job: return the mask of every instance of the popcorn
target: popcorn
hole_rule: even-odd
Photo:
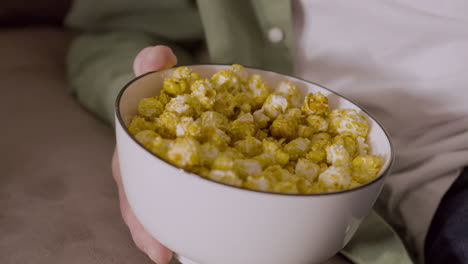
[[[179,137],[189,136],[195,138],[199,137],[201,134],[202,125],[201,124],[201,120],[193,121],[195,120],[191,117],[183,117],[178,120],[178,121],[176,125],[176,136]]]
[[[225,130],[227,129],[228,121],[228,120],[224,115],[214,111],[207,111],[202,113],[200,118],[201,118],[202,127],[213,127]]]
[[[216,97],[215,98],[215,102],[213,108],[213,110],[223,115],[228,118],[231,118],[234,114],[234,110],[236,106],[233,95],[227,92],[223,92],[217,91]]]
[[[267,84],[268,83],[263,82],[261,76],[257,75],[252,75],[249,79],[247,85],[247,92],[252,101],[252,106],[255,110],[261,107],[270,94],[270,90]]]
[[[262,168],[261,164],[257,160],[251,159],[239,159],[234,161],[234,170],[239,177],[244,179],[250,176],[254,176],[258,175],[262,172]]]
[[[382,165],[382,159],[377,156],[368,155],[369,147],[367,140],[369,126],[364,115],[359,114],[356,110],[344,109],[329,109],[328,98],[319,92],[309,93],[301,104],[299,90],[294,83],[287,81],[280,82],[273,93],[259,75],[248,75],[244,67],[236,64],[215,74],[210,79],[202,78],[185,65],[174,69],[172,76],[164,80],[163,87],[158,96],[144,98],[138,103],[137,115],[131,119],[128,129],[135,139],[157,156],[181,168],[218,182],[254,190],[296,194],[306,194],[338,191],[359,186],[377,177]]]
[[[216,96],[216,92],[214,89],[212,84],[206,79],[198,79],[191,85],[191,89],[192,91],[191,95],[198,99],[200,103],[206,111],[207,110],[212,109],[214,105]]]
[[[327,159],[328,163],[333,165],[336,166],[348,166],[351,161],[351,157],[344,145],[338,144],[333,144],[326,147]]]
[[[358,152],[358,143],[356,139],[352,137],[345,135],[339,135],[333,138],[333,143],[336,144],[343,145],[352,160],[357,154]]]
[[[213,162],[220,152],[219,148],[214,144],[209,142],[205,142],[207,143],[202,144],[200,148],[200,164],[203,166],[211,167],[211,166]]]
[[[147,117],[156,117],[160,115],[163,112],[164,108],[163,104],[157,99],[159,98],[152,97],[148,97],[150,98],[145,98],[141,99],[138,105],[138,113],[140,116]]]
[[[157,133],[152,130],[143,130],[135,134],[135,139],[139,142],[146,147],[157,137],[159,136]]]
[[[369,145],[367,143],[365,138],[360,136],[358,136],[357,139],[357,154],[360,155],[367,155],[369,151]]]
[[[378,174],[382,166],[382,161],[379,157],[372,155],[367,155],[363,156],[359,155],[352,161],[351,165],[352,177],[356,182],[361,183],[365,183],[375,178]]]
[[[175,69],[172,75],[172,77],[185,80],[188,84],[193,85],[194,82],[200,78],[199,74],[192,71],[192,69],[191,69],[186,66],[180,66]]]
[[[213,170],[209,173],[208,178],[209,178],[218,182],[224,183],[229,185],[238,186],[238,187],[242,186],[242,180],[236,176],[235,172],[231,170],[215,170],[217,169]]]
[[[170,95],[175,96],[183,94],[189,90],[189,85],[186,80],[177,78],[175,77],[171,77],[173,78],[165,78],[163,84],[163,89],[166,93]]]
[[[168,150],[167,155],[167,159],[172,163],[182,168],[187,168],[187,167],[199,165],[199,157],[200,145],[198,141],[192,138],[186,137],[181,137],[183,138],[178,138],[173,141]]]
[[[289,105],[288,101],[284,96],[275,94],[273,94],[268,96],[265,102],[262,107],[263,112],[269,117],[272,119],[278,118],[277,117],[282,114],[285,113]]]
[[[232,170],[234,165],[234,158],[232,155],[225,153],[221,153],[223,154],[219,154],[214,160],[212,165],[212,169],[221,170]]]
[[[298,158],[303,156],[308,149],[309,148],[310,140],[309,140],[305,138],[296,138],[288,143],[284,148],[284,151],[289,154],[290,158],[290,160],[297,160]]]
[[[281,115],[279,117],[274,120],[270,127],[271,134],[276,137],[285,138],[289,140],[293,139],[297,137],[297,122],[293,119],[289,119]]]
[[[316,93],[308,93],[301,108],[303,112],[309,115],[320,115],[324,116],[328,114],[329,112],[328,102],[328,98],[319,92]]]
[[[174,113],[175,114],[179,116],[187,116],[191,117],[196,115],[196,110],[194,106],[195,103],[192,96],[187,94],[183,94],[185,95],[179,95],[171,99],[165,108],[165,111]]]
[[[309,126],[310,127],[316,132],[324,132],[328,130],[328,125],[329,127],[328,121],[324,118],[320,116],[316,115],[311,115],[307,117],[307,122]]]
[[[148,121],[144,118],[139,116],[136,116],[132,118],[129,125],[128,124],[128,129],[131,134],[134,135],[141,131],[146,130],[154,130],[156,127],[157,126],[153,123]]]
[[[369,125],[363,115],[359,114],[356,110],[352,109],[347,110],[343,109],[335,109],[329,114],[330,122],[330,132],[337,134],[349,135],[355,137],[361,136],[362,137],[367,137],[369,130]]]
[[[351,182],[350,170],[348,167],[336,166],[331,166],[319,175],[318,179],[318,183],[320,187],[327,191],[335,191],[342,190],[348,187]]]
[[[235,120],[229,124],[228,128],[228,132],[231,137],[234,141],[234,142],[240,140],[244,139],[249,136],[253,136],[255,133],[255,127],[254,123],[250,121]]]
[[[177,124],[179,123],[179,117],[175,114],[171,112],[163,112],[158,119],[155,120],[155,125],[156,123],[160,127],[159,132],[161,136],[168,138],[174,138],[176,135]]]
[[[262,129],[267,127],[269,122],[270,122],[270,119],[262,110],[258,110],[253,113],[253,117],[255,125],[257,129]]]
[[[262,142],[258,139],[254,137],[250,136],[248,136],[244,139],[238,141],[234,143],[234,147],[245,156],[248,157],[252,157],[258,155],[262,153],[262,146],[263,148]]]
[[[283,81],[282,80],[276,89],[276,93],[283,96],[287,98],[290,105],[294,107],[299,107],[300,105],[300,93],[295,84],[291,82],[287,81]]]
[[[310,182],[314,182],[317,178],[320,172],[320,166],[313,162],[309,160],[305,159],[301,158],[303,159],[299,159],[296,165],[295,169],[295,173],[298,177],[302,177]]]
[[[235,72],[235,70],[227,69],[214,74],[211,79],[211,82],[214,84],[216,91],[229,93],[234,94],[239,92],[241,88],[242,83],[242,79]]]

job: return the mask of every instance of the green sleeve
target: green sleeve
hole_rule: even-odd
[[[114,101],[121,88],[134,77],[132,67],[134,58],[140,50],[147,46],[162,44],[170,46],[177,56],[180,64],[188,64],[192,62],[192,57],[189,51],[192,46],[203,38],[203,32],[199,15],[195,5],[191,1],[173,0],[160,1],[148,0],[137,0],[133,1],[123,0],[76,0],[66,20],[66,25],[70,28],[77,31],[77,36],[72,42],[68,52],[66,62],[68,79],[72,90],[81,104],[107,123],[114,123]]]

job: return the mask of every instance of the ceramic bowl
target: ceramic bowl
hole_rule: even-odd
[[[331,257],[343,248],[352,237],[362,221],[369,213],[381,190],[385,177],[389,172],[393,159],[393,149],[388,135],[381,125],[363,109],[340,95],[318,85],[293,77],[269,71],[251,68],[245,68],[249,74],[258,74],[273,87],[281,81],[286,80],[294,82],[303,94],[320,91],[329,98],[330,108],[339,108],[356,109],[365,115],[370,123],[369,141],[373,154],[383,157],[383,166],[378,176],[373,180],[357,188],[331,193],[303,195],[260,192],[231,186],[200,177],[177,167],[159,158],[146,149],[133,138],[126,128],[132,116],[136,114],[137,106],[140,99],[156,95],[162,87],[163,79],[171,75],[174,69],[149,73],[133,80],[122,89],[116,101],[116,124],[117,148],[120,162],[123,185],[131,207],[136,215],[148,232],[162,243],[175,252],[178,259],[185,264],[191,263],[206,264],[304,264],[319,263]],[[216,72],[229,67],[229,65],[191,65],[192,69],[203,77],[209,77]]]

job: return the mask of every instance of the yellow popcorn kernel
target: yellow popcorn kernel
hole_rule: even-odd
[[[309,148],[310,140],[309,140],[305,138],[296,138],[285,145],[284,150],[285,152],[289,154],[290,160],[296,160],[304,155]]]
[[[153,139],[148,145],[148,149],[159,157],[163,159],[168,160],[167,154],[171,146],[173,141],[169,139],[165,139],[159,136]]]
[[[171,112],[163,112],[159,117],[159,118],[154,120],[160,125],[159,133],[164,137],[167,138],[174,138],[176,135],[176,127],[179,121],[179,117],[175,114]]]
[[[144,146],[147,147],[155,138],[159,136],[155,131],[151,130],[142,130],[135,134],[135,139],[139,142]]]
[[[261,108],[267,98],[270,94],[270,90],[267,83],[262,81],[262,79],[260,75],[252,75],[248,80],[247,86],[248,90],[248,94],[252,101],[251,103],[253,108],[254,109],[256,109]]]
[[[320,168],[320,173],[321,173],[328,169],[328,167],[329,167],[327,163],[321,163],[319,164],[318,164]]]
[[[248,95],[248,94],[240,92],[234,95],[234,102],[236,106],[240,111],[244,112],[248,112],[250,113],[252,108],[251,107],[251,99]]]
[[[241,82],[247,82],[248,78],[248,74],[243,66],[238,64],[234,64],[227,70],[235,74],[240,78]]]
[[[329,168],[320,174],[318,178],[318,182],[320,187],[327,191],[335,191],[342,190],[348,187],[351,182],[350,170],[348,167],[336,166],[330,166]]]
[[[284,165],[284,169],[285,169],[290,172],[290,173],[295,174],[295,170],[297,163],[297,161],[295,160],[291,160],[286,164]]]
[[[327,131],[329,126],[328,121],[324,118],[320,116],[316,115],[310,115],[308,116],[307,117],[307,122],[309,126],[310,127],[316,132],[323,132]]]
[[[220,151],[218,147],[212,143],[208,142],[204,143],[200,146],[200,165],[210,167],[215,159],[218,155]]]
[[[268,131],[266,130],[260,130],[260,129],[255,133],[255,137],[260,140],[262,140],[268,137],[269,135],[268,136]]]
[[[333,144],[326,147],[327,159],[328,163],[333,165],[336,166],[348,166],[352,160],[348,152],[344,146],[344,145],[337,144]]]
[[[264,173],[267,173],[271,175],[275,180],[279,182],[284,181],[289,181],[289,180],[293,181],[297,181],[299,179],[298,178],[287,170],[282,168],[280,165],[274,165],[267,167],[264,171]]]
[[[272,119],[278,118],[277,117],[282,114],[285,113],[289,105],[288,100],[283,96],[275,94],[270,94],[267,98],[265,102],[262,107],[263,112],[269,117]]]
[[[165,78],[163,84],[163,89],[166,93],[170,95],[175,96],[183,94],[189,90],[189,85],[186,80],[172,77],[173,78]]]
[[[305,125],[298,125],[297,131],[297,135],[300,137],[307,138],[312,138],[313,134],[314,136],[315,131],[314,129]]]
[[[356,139],[350,136],[344,135],[339,135],[333,138],[333,143],[336,144],[343,145],[345,149],[346,149],[351,159],[352,159],[357,155],[358,151],[358,144]]]
[[[251,159],[239,159],[234,161],[234,170],[239,177],[243,179],[245,179],[249,176],[254,176],[258,175],[262,172],[262,168],[261,164],[257,160]]]
[[[213,127],[218,128],[224,130],[226,130],[228,125],[228,119],[223,115],[217,112],[213,111],[207,111],[202,113],[200,119],[201,117],[202,126],[205,127]]]
[[[231,94],[227,92],[223,92],[217,91],[216,97],[215,98],[215,102],[213,108],[213,110],[227,117],[227,118],[231,118],[235,113],[236,104],[235,103],[234,96]]]
[[[367,155],[369,152],[369,146],[367,142],[366,143],[366,138],[359,136],[357,138],[357,155]]]
[[[314,143],[318,141],[324,141],[330,144],[332,139],[331,135],[327,133],[316,133],[318,134],[314,134],[311,139],[311,142]]]
[[[201,129],[202,131],[201,121],[199,120],[193,121],[195,120],[191,117],[181,117],[178,121],[176,125],[176,136],[178,137],[189,136],[195,138],[201,136]]]
[[[337,134],[349,135],[355,137],[361,136],[362,137],[367,137],[369,130],[369,125],[365,117],[353,109],[335,109],[331,111],[329,116],[330,120],[329,129],[330,132]]]
[[[216,96],[216,92],[213,87],[213,86],[208,79],[199,79],[194,82],[191,86],[192,91],[191,95],[198,99],[198,100],[205,110],[206,109],[212,109],[214,105]]]
[[[298,192],[302,194],[314,193],[314,187],[315,187],[313,183],[312,184],[309,180],[302,178],[298,180],[296,184]]]
[[[258,161],[262,166],[262,168],[267,168],[267,167],[275,164],[276,163],[276,159],[273,153],[262,153],[262,154],[255,156],[253,159]]]
[[[366,155],[364,156],[358,156],[353,160],[351,164],[351,168],[352,178],[356,181],[360,183],[365,183],[375,178],[378,174],[382,166],[382,161],[380,157],[373,155]]]
[[[139,116],[134,116],[131,120],[129,126],[128,124],[128,129],[131,134],[134,135],[141,131],[146,130],[153,130],[155,129],[155,125],[144,118]]]
[[[243,159],[246,157],[243,154],[236,149],[232,147],[227,147],[223,153],[233,158],[234,159]]]
[[[256,138],[251,136],[247,136],[244,140],[240,140],[234,143],[234,147],[245,156],[248,157],[252,157],[261,154],[263,146],[261,141],[260,140]]]
[[[268,127],[269,121],[270,123],[270,119],[267,115],[266,116],[262,110],[258,110],[253,113],[253,117],[256,128],[261,129]]]
[[[350,189],[358,187],[362,185],[362,184],[354,180],[351,180],[351,181],[348,187]]]
[[[235,120],[229,124],[228,129],[228,133],[231,137],[234,143],[235,142],[244,139],[249,136],[253,136],[255,133],[255,126],[253,122],[247,121],[237,120]]]
[[[175,69],[172,75],[172,77],[179,79],[183,79],[183,80],[187,81],[187,83],[191,84],[197,80],[201,78],[200,77],[198,73],[192,71],[192,69],[191,69],[186,66],[180,66]]]
[[[252,114],[249,112],[241,112],[238,116],[236,120],[243,121],[254,122],[254,118]]]
[[[234,158],[230,155],[225,153],[221,153],[216,157],[215,158],[212,164],[212,166],[211,168],[215,170],[232,170],[234,165]]]
[[[179,95],[171,99],[165,108],[166,111],[171,112],[179,116],[194,116],[196,115],[196,111],[194,107],[192,106],[193,100],[191,96],[187,94],[182,94],[184,95]]]
[[[298,125],[296,121],[292,119],[288,119],[281,115],[279,117],[274,120],[270,127],[270,131],[272,136],[276,137],[283,138],[290,140],[291,140],[297,137],[297,127]]]
[[[234,171],[230,170],[211,170],[211,171],[207,177],[215,181],[234,186],[241,187],[242,185],[242,180],[238,177],[237,176]]]
[[[204,142],[209,142],[213,144],[219,148],[223,150],[224,149],[228,146],[231,141],[231,138],[222,130],[218,128],[214,127],[203,127],[202,129],[202,133],[201,140]]]
[[[158,97],[157,97],[159,102],[163,105],[163,108],[165,108],[165,105],[170,101],[172,97],[163,90],[161,90]]]
[[[317,179],[317,178],[320,172],[321,174],[320,167],[320,166],[313,162],[309,160],[305,159],[299,159],[296,165],[295,172],[298,177],[301,177],[308,180],[308,181],[313,182]]]
[[[167,157],[170,162],[182,168],[186,168],[199,165],[199,157],[200,145],[198,141],[192,138],[188,137],[184,137],[180,138],[176,138],[171,145],[167,153]]]
[[[319,115],[324,116],[328,114],[329,113],[328,98],[318,91],[317,93],[311,93],[307,94],[302,106],[302,111],[308,115]]]
[[[157,98],[153,97],[148,97],[150,98],[145,98],[141,99],[138,105],[138,114],[145,117],[156,117],[160,115],[163,111],[164,110],[164,106],[162,104]]]
[[[228,69],[217,72],[213,75],[210,81],[214,84],[216,91],[223,92],[232,93],[230,94],[235,94],[239,92],[241,88],[242,82],[241,78],[235,73],[232,71]]]
[[[324,138],[320,139],[319,140],[319,136],[315,137],[315,142],[313,137],[312,141],[311,139],[310,151],[306,154],[306,158],[316,163],[318,163],[325,162],[327,154],[326,151],[326,147],[330,144],[330,140],[325,137],[326,134],[323,134]]]
[[[195,174],[200,175],[202,177],[208,178],[211,171],[209,168],[201,166],[196,166],[191,168],[190,167],[190,172],[191,172]]]
[[[288,119],[297,120],[295,121],[299,124],[305,124],[306,118],[306,117],[299,108],[291,108],[287,110],[287,112],[283,115]]]
[[[297,87],[294,83],[287,81],[283,81],[277,86],[276,90],[276,94],[282,95],[287,98],[290,105],[294,107],[300,107],[300,93]]]
[[[274,185],[273,191],[275,192],[282,193],[295,194],[299,193],[299,192],[297,188],[297,182],[292,180],[288,180],[286,181],[282,181]]]
[[[268,176],[264,174],[259,174],[261,175],[253,176],[248,176],[243,186],[248,189],[256,190],[261,191],[272,191],[273,187],[271,180]]]

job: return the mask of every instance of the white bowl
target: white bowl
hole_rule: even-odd
[[[183,263],[218,264],[303,264],[319,263],[331,257],[343,248],[354,234],[361,222],[369,213],[381,190],[385,177],[389,172],[393,159],[393,151],[389,137],[380,124],[361,108],[336,93],[312,83],[282,74],[257,69],[245,68],[249,74],[259,74],[273,87],[282,80],[293,81],[303,93],[320,91],[329,98],[331,108],[347,108],[358,109],[367,117],[370,123],[369,140],[373,153],[382,157],[384,162],[379,176],[370,182],[357,188],[333,193],[305,195],[280,194],[255,191],[227,185],[203,178],[176,167],[152,154],[141,145],[131,136],[126,127],[130,120],[136,113],[138,102],[142,98],[156,95],[162,87],[163,79],[171,75],[174,69],[149,73],[132,81],[124,87],[116,101],[116,124],[117,146],[124,188],[130,204],[136,215],[148,232],[173,251]],[[192,65],[191,68],[204,78],[230,66],[222,65]]]

